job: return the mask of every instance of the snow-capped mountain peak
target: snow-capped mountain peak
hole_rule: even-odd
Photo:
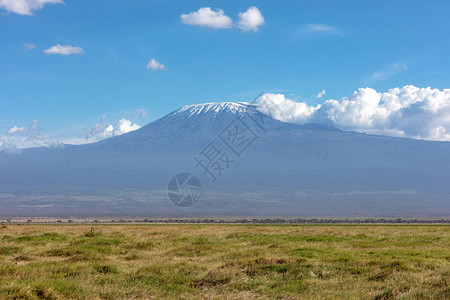
[[[197,104],[191,105],[187,105],[174,112],[174,114],[182,115],[190,117],[197,116],[202,114],[209,113],[219,114],[223,112],[230,112],[234,114],[244,113],[248,111],[248,107],[249,103],[245,102],[213,102],[209,103]]]
[[[146,130],[145,127],[152,127],[154,131],[154,126],[168,128],[177,128],[176,131],[189,131],[195,128],[202,128],[203,130],[222,129],[237,117],[240,118],[256,113],[256,107],[246,102],[214,102],[210,103],[187,105],[144,127],[142,131]]]

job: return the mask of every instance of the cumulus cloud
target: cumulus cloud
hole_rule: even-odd
[[[7,138],[0,138],[0,151],[15,152],[20,152],[20,149],[24,148],[39,147],[59,147],[63,145],[56,139],[42,132],[39,127],[39,120],[34,120],[29,126],[23,127],[15,126],[9,129]]]
[[[298,102],[288,99],[284,95],[280,94],[264,94],[259,97],[253,102],[258,108],[261,112],[271,117],[285,122],[306,124],[314,113],[316,109],[315,107],[311,106],[304,102]]]
[[[153,58],[152,58],[148,64],[147,63],[146,69],[155,70],[166,70],[166,66]]]
[[[17,14],[26,15],[32,15],[34,11],[43,8],[47,4],[64,4],[63,0],[0,0],[0,7],[9,12],[12,12]]]
[[[261,13],[259,9],[256,7],[251,7],[245,12],[239,13],[239,19],[238,24],[239,28],[243,31],[254,31],[254,32],[258,31],[260,26],[264,25],[264,18]]]
[[[20,149],[9,140],[6,140],[0,137],[0,152],[15,153],[19,153],[20,151]]]
[[[133,125],[130,120],[122,119],[117,123],[117,124],[116,128],[114,132],[114,135],[119,135],[133,131],[137,130],[138,129],[142,127],[134,123]]]
[[[323,90],[316,95],[317,98],[322,98],[325,94],[326,96],[326,91],[324,90]]]
[[[11,128],[8,131],[8,135],[14,135],[18,133],[23,132],[25,129],[25,127],[19,127],[15,126]]]
[[[105,124],[106,116],[104,115],[101,119],[99,123],[98,123],[93,127],[89,129],[86,138],[90,142],[94,142],[126,133],[139,129],[141,126],[137,124],[133,124],[130,120],[124,119],[120,119],[115,125],[111,124]]]
[[[8,136],[0,137],[0,151],[15,153],[20,151],[25,148],[40,147],[54,148],[55,147],[62,147],[66,144],[80,144],[91,143],[133,131],[141,128],[141,126],[123,118],[118,121],[114,124],[105,124],[106,116],[102,116],[99,123],[88,129],[76,137],[71,136],[67,137],[61,137],[57,139],[42,132],[40,129],[38,120],[34,120],[30,125],[22,127],[16,126],[13,127],[8,130]],[[141,115],[146,113],[144,110],[137,110]]]
[[[336,27],[331,26],[326,24],[305,24],[296,30],[294,34],[295,37],[300,37],[314,35],[342,35],[342,31]]]
[[[215,29],[224,28],[229,28],[233,27],[233,22],[231,18],[224,14],[224,10],[218,9],[215,11],[208,7],[203,7],[198,10],[190,13],[181,15],[181,21],[185,24],[196,26],[200,26],[207,27]]]
[[[81,48],[68,45],[62,45],[58,44],[55,46],[53,46],[48,49],[46,49],[43,51],[45,54],[52,55],[67,55],[80,54],[84,54],[84,50]]]
[[[382,93],[370,88],[360,88],[349,97],[345,97],[339,100],[330,99],[317,106],[311,106],[304,102],[295,102],[280,94],[265,94],[256,99],[255,103],[260,111],[282,121],[301,124],[308,123],[316,123],[335,126],[344,130],[349,130],[366,133],[422,139],[444,141],[450,141],[450,89],[439,90],[430,88],[420,88],[409,85],[399,88],[395,88]]]

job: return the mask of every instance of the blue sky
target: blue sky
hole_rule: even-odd
[[[41,132],[59,139],[81,137],[105,115],[105,124],[115,124],[122,118],[143,125],[187,104],[217,101],[249,101],[261,92],[282,93],[291,99],[316,105],[327,99],[341,99],[359,88],[370,87],[380,92],[407,85],[440,89],[450,88],[450,19],[448,15],[450,5],[448,1],[192,1],[161,0],[155,1],[64,0],[64,4],[47,4],[30,11],[32,16],[11,7],[11,1],[21,2],[33,8],[37,0],[0,0],[0,90],[0,136],[5,136],[12,127],[27,128],[37,119]],[[203,7],[211,7],[212,11],[222,10],[231,20],[230,28],[214,28],[183,23],[180,15],[197,11]],[[247,32],[239,27],[239,13],[246,12],[250,7],[256,7],[264,18],[264,23]],[[57,44],[81,48],[82,54],[64,55],[43,53]],[[152,58],[166,67],[162,70],[153,70],[145,68]],[[315,95],[325,89],[327,94],[320,98]]]

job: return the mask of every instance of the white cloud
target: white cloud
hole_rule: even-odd
[[[137,124],[133,124],[130,120],[124,119],[120,119],[115,125],[109,124],[103,124],[106,119],[105,114],[101,119],[99,123],[98,123],[93,127],[89,129],[86,138],[87,142],[94,142],[126,133],[139,129],[141,126]]]
[[[63,0],[0,0],[0,8],[2,8],[9,12],[12,12],[17,14],[26,15],[32,15],[34,11],[42,8],[46,4],[64,4]]]
[[[39,147],[58,147],[63,146],[58,140],[47,135],[42,132],[39,127],[39,120],[34,120],[29,126],[25,127],[21,127],[15,126],[8,130],[8,138],[0,138],[0,150],[11,152],[20,152],[20,149],[24,148]]]
[[[23,148],[42,147],[52,148],[55,147],[63,147],[62,140],[66,144],[82,144],[96,142],[108,138],[124,134],[141,128],[141,126],[126,119],[121,119],[115,124],[105,124],[106,116],[102,116],[99,123],[92,127],[87,129],[87,133],[83,131],[83,136],[78,135],[78,137],[60,137],[60,139],[55,138],[43,133],[40,129],[38,120],[34,120],[29,126],[21,127],[15,126],[8,130],[8,136],[4,137],[0,137],[0,151],[13,152],[20,152]],[[143,111],[138,110],[143,115]]]
[[[133,131],[137,130],[138,129],[142,127],[136,124],[132,124],[131,120],[121,119],[118,123],[114,132],[115,135],[119,135]]]
[[[25,43],[24,46],[25,49],[28,50],[32,50],[37,46],[31,43]]]
[[[361,88],[349,97],[345,97],[339,100],[325,100],[322,105],[311,106],[304,102],[295,102],[280,94],[264,94],[255,101],[260,111],[282,121],[301,124],[308,123],[316,123],[335,126],[344,130],[351,130],[360,132],[393,136],[399,136],[420,139],[450,141],[450,89],[439,90],[430,88],[420,88],[411,85],[392,89],[382,93],[370,88]]]
[[[341,30],[335,27],[325,24],[305,24],[297,30],[294,34],[295,37],[299,37],[311,35],[342,35],[342,34]]]
[[[45,54],[54,55],[52,54],[61,55],[67,55],[80,54],[84,54],[84,50],[81,48],[68,45],[63,45],[57,44],[57,45],[43,51]]]
[[[25,127],[19,127],[15,126],[11,128],[8,131],[8,135],[14,135],[18,133],[23,132],[25,129]]]
[[[316,95],[317,98],[322,98],[325,94],[326,96],[326,91],[324,90],[323,90]]]
[[[166,70],[166,66],[153,58],[152,58],[148,64],[147,63],[146,69],[155,70]]]
[[[288,99],[284,95],[280,94],[263,94],[253,102],[258,108],[261,112],[270,116],[273,118],[286,122],[299,123],[306,123],[311,117],[315,113],[316,108],[311,106],[304,102],[298,102]]]
[[[251,30],[255,32],[259,30],[259,27],[263,25],[264,23],[264,18],[261,13],[259,9],[256,7],[251,7],[245,12],[239,13],[239,20],[238,24],[239,28],[243,31],[249,31]]]
[[[3,151],[9,153],[19,153],[20,151],[20,149],[15,146],[10,140],[5,140],[0,137],[0,151]]]
[[[223,10],[219,9],[217,11],[213,11],[210,7],[203,7],[196,11],[192,12],[188,14],[182,14],[180,18],[183,23],[190,25],[207,27],[215,29],[222,28],[229,28],[233,27],[233,22],[230,17],[226,16]]]

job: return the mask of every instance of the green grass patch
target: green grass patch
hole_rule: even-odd
[[[450,299],[450,227],[433,225],[413,226],[397,225],[260,225],[98,225],[94,227],[85,225],[64,225],[54,226],[33,224],[22,226],[9,225],[1,228],[0,249],[0,299],[251,299]]]

